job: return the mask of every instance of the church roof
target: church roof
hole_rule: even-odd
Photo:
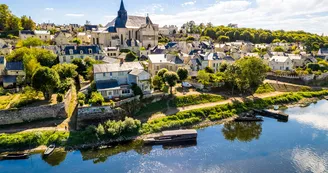
[[[122,20],[120,18],[116,18],[112,21],[106,25],[107,31],[110,32],[116,32],[116,28],[139,28],[146,25],[147,23],[147,17],[137,16],[131,16],[129,15],[126,23],[124,27],[115,25],[117,23],[121,23],[116,21],[118,20]]]

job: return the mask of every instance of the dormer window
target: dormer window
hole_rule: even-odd
[[[83,54],[83,50],[82,51],[81,49],[80,54]]]
[[[72,56],[73,53],[73,49],[70,49],[69,51]]]
[[[65,51],[62,51],[62,55],[65,55]]]
[[[92,54],[92,49],[89,49],[89,54]]]

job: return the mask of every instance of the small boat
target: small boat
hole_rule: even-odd
[[[45,156],[49,156],[55,149],[56,148],[55,144],[51,144],[51,146],[50,144],[46,150],[43,155]]]
[[[192,141],[196,141],[197,139],[197,131],[195,130],[175,130],[173,131],[163,131],[161,135],[157,137],[150,138],[144,139],[144,143],[146,144],[153,145],[157,145],[173,143],[182,142]]]
[[[235,119],[235,122],[257,122],[262,121],[264,120],[260,117],[237,117],[239,118]]]
[[[12,154],[7,154],[2,156],[2,159],[5,160],[13,160],[24,159],[28,159],[29,157],[29,155],[25,153],[10,153]]]

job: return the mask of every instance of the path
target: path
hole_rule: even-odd
[[[218,105],[222,105],[226,104],[233,103],[233,101],[239,101],[243,102],[244,98],[245,100],[246,98],[240,97],[235,97],[227,100],[216,102],[208,103],[204,104],[194,105],[184,107],[174,108],[170,108],[164,113],[167,115],[172,115],[182,111],[188,111],[196,109],[212,107],[214,107]],[[255,93],[254,97],[263,99],[264,98],[272,97],[281,95],[286,93],[280,92],[272,92],[274,93],[256,94]],[[252,97],[252,96],[248,97],[247,98],[253,98]]]

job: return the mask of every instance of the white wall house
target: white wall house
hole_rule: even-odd
[[[289,57],[285,56],[272,56],[274,57],[270,58],[269,64],[270,68],[274,71],[279,70],[283,70],[288,71],[293,69],[293,65],[292,61]]]
[[[95,45],[87,46],[78,46],[71,45],[67,46],[64,46],[66,47],[62,48],[58,56],[59,58],[59,62],[62,63],[71,63],[72,60],[76,58],[84,59],[84,58],[88,57],[92,58],[96,60],[102,60],[105,55],[104,54],[100,49],[100,47]]]
[[[43,41],[47,41],[52,39],[49,31],[45,30],[43,30],[37,31],[39,30],[31,31],[27,30],[23,30],[19,32],[19,38],[22,40],[26,40],[26,39],[31,37],[36,38],[38,38]]]
[[[96,83],[97,91],[101,93],[104,98],[109,99],[127,97],[133,96],[133,91],[131,90],[131,86],[133,83],[138,85],[142,89],[144,93],[150,93],[151,90],[150,85],[150,74],[144,70],[143,66],[138,62],[125,62],[123,63],[101,64],[94,65],[93,69],[94,73],[94,79]]]
[[[61,32],[57,32],[54,37],[54,39],[53,39],[57,46],[58,45],[67,45],[71,43],[69,42],[73,40],[72,34],[69,32],[63,31],[59,31]]]

